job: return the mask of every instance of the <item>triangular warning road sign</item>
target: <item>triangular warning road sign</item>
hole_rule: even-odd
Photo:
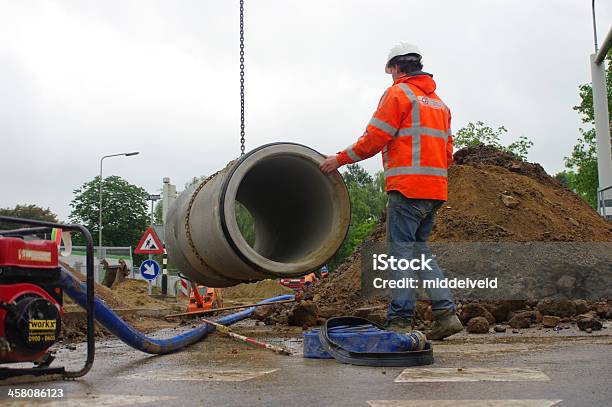
[[[147,230],[144,234],[134,251],[135,254],[162,254],[164,251],[163,246],[159,238],[150,225]]]

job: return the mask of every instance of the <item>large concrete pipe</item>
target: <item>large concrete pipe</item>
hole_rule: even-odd
[[[243,282],[279,277],[294,277],[304,275],[319,268],[333,256],[344,240],[350,223],[350,203],[347,188],[338,172],[328,175],[323,174],[318,167],[324,158],[320,153],[302,145],[289,143],[276,143],[263,146],[248,153],[208,179],[193,186],[178,197],[168,211],[165,235],[169,255],[180,271],[192,280],[211,287],[227,287]],[[249,211],[254,223],[255,240],[251,247],[240,231],[235,210],[238,201]]]

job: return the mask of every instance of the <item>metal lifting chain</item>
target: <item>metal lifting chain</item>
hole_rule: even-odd
[[[245,83],[244,76],[244,18],[244,0],[240,0],[240,100],[241,109],[240,142],[241,156],[245,154],[245,97],[244,88],[245,90],[244,81]]]

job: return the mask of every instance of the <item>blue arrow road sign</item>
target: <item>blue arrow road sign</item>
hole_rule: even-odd
[[[151,280],[155,279],[159,275],[160,269],[159,265],[156,261],[148,259],[142,262],[139,269],[141,275],[144,279]]]

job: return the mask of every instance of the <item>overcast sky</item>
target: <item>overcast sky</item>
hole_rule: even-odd
[[[154,193],[161,189],[162,177],[169,177],[181,189],[190,178],[216,171],[239,154],[238,0],[194,1],[26,1],[0,0],[0,103],[1,171],[0,208],[29,203],[51,208],[63,220],[68,218],[73,190],[98,174],[101,155],[136,150],[140,156],[104,160],[104,175],[116,174]],[[594,51],[589,0],[406,1],[360,0],[246,0],[247,98],[247,149],[275,141],[297,141],[325,153],[335,153],[360,136],[390,78],[383,71],[388,48],[402,39],[418,44],[424,55],[425,70],[434,74],[440,96],[452,109],[454,130],[479,119],[494,127],[504,125],[509,131],[505,143],[523,135],[535,141],[528,160],[541,163],[550,174],[563,169],[563,161],[579,134],[580,118],[571,108],[579,102],[577,86],[591,80],[588,55]],[[599,1],[597,7],[600,43],[612,22],[612,2]],[[370,172],[381,168],[379,155],[364,164]]]

